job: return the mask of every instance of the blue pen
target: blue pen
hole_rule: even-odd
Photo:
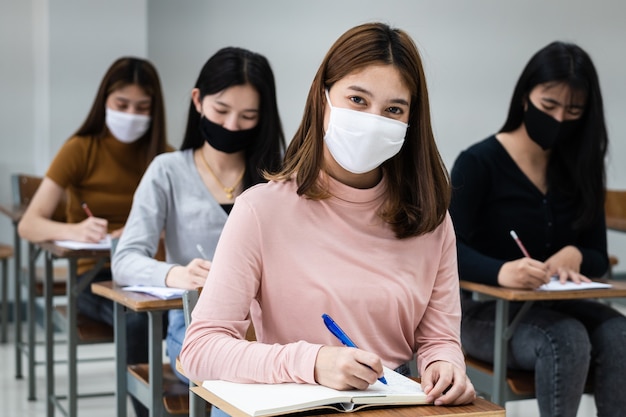
[[[331,333],[340,340],[343,345],[353,348],[358,348],[354,343],[329,315],[323,314],[322,316],[324,323]],[[386,385],[387,385],[387,381],[384,377],[378,378],[379,381]]]

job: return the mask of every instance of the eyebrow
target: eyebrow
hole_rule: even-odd
[[[548,97],[542,97],[541,100],[549,103],[563,106],[564,105],[563,104],[556,100]],[[563,107],[569,108],[582,109],[584,109],[584,105],[578,104],[570,104]]]
[[[219,100],[215,100],[215,103],[230,109],[231,107],[230,105],[226,103]],[[253,112],[258,113],[259,111],[260,110],[255,108],[252,108],[248,109],[243,109],[242,112]]]
[[[120,101],[126,103],[128,103],[132,101],[131,99],[124,97],[118,96],[113,98],[118,101]],[[147,99],[142,99],[136,102],[136,103],[140,104],[151,103],[152,99],[150,98],[145,98]]]
[[[362,87],[354,85],[346,87],[348,88],[348,89],[365,94],[371,97],[374,95],[369,91]],[[405,105],[405,106],[409,106],[409,105],[408,101],[402,98],[394,98],[390,100],[391,103]]]

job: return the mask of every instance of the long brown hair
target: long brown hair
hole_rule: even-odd
[[[151,126],[140,140],[145,150],[145,161],[138,161],[144,165],[144,170],[156,155],[165,152],[167,144],[166,135],[164,104],[160,80],[156,69],[148,60],[132,57],[123,57],[118,59],[109,67],[101,82],[88,116],[79,129],[75,132],[74,136],[92,136],[98,138],[104,137],[108,132],[105,121],[105,110],[107,97],[114,91],[129,85],[138,85],[151,99]]]
[[[410,36],[403,31],[381,23],[369,23],[354,27],[342,35],[329,50],[315,76],[309,92],[302,121],[286,152],[282,170],[267,177],[274,180],[288,180],[296,174],[299,195],[318,200],[329,197],[329,193],[318,180],[320,171],[323,167],[324,110],[326,103],[324,91],[340,79],[367,66],[384,64],[391,65],[398,69],[411,93],[411,102],[407,133],[403,147],[399,153],[381,165],[387,182],[387,202],[379,214],[384,221],[390,224],[398,238],[417,236],[433,231],[444,220],[450,200],[449,176],[436,146],[431,125],[427,87],[419,53]]]

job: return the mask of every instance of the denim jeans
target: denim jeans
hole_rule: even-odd
[[[536,395],[541,417],[575,417],[588,377],[593,389],[599,417],[623,416],[626,409],[626,395],[622,392],[626,376],[626,318],[618,312],[604,304],[589,300],[566,300],[558,301],[535,302],[518,324],[509,342],[508,368],[534,371]],[[488,362],[493,362],[495,305],[492,301],[478,302],[465,295],[462,300],[463,314],[461,338],[463,347],[469,355]],[[510,315],[516,314],[522,303],[510,303]]]
[[[186,329],[183,310],[169,310],[168,323],[166,342],[166,347],[167,355],[169,356],[171,364],[175,364],[182,348]],[[188,379],[177,371],[175,366],[172,366],[173,371],[180,380],[186,383],[190,383]]]
[[[148,363],[149,357],[149,321],[147,313],[127,313],[126,317],[127,327],[127,347],[126,351],[128,364],[144,363]],[[92,293],[88,285],[85,290],[78,295],[77,302],[78,311],[82,314],[94,320],[106,323],[113,327],[114,323],[113,301]],[[148,409],[135,399],[131,397],[136,415],[139,417],[148,416]],[[104,268],[94,278],[91,282],[107,281],[112,279],[112,275],[110,269]],[[82,274],[77,278],[79,282],[86,274]],[[167,324],[167,318],[164,321],[164,329]]]

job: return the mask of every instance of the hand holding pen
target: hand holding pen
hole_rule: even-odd
[[[357,346],[330,316],[326,314],[323,314],[322,317],[325,325],[332,334],[344,345],[351,348],[357,348]],[[383,376],[377,379],[384,384],[388,384],[386,380]],[[363,362],[359,361],[362,365],[364,365],[368,368],[373,370],[372,367]]]
[[[201,257],[193,258],[186,266],[180,265],[175,266],[170,269],[166,276],[165,281],[166,286],[175,288],[194,289],[204,286],[211,266],[211,262],[204,251],[201,245],[197,243],[196,248]]]
[[[98,242],[106,237],[108,228],[108,222],[106,219],[95,217],[86,203],[82,201],[81,206],[87,216],[87,218],[81,222],[73,224],[74,234],[73,240],[84,242]]]
[[[550,275],[546,264],[531,257],[529,252],[515,231],[511,229],[510,234],[518,247],[523,257],[512,261],[506,262],[502,265],[498,274],[498,283],[503,286],[511,288],[534,289],[550,281]]]

